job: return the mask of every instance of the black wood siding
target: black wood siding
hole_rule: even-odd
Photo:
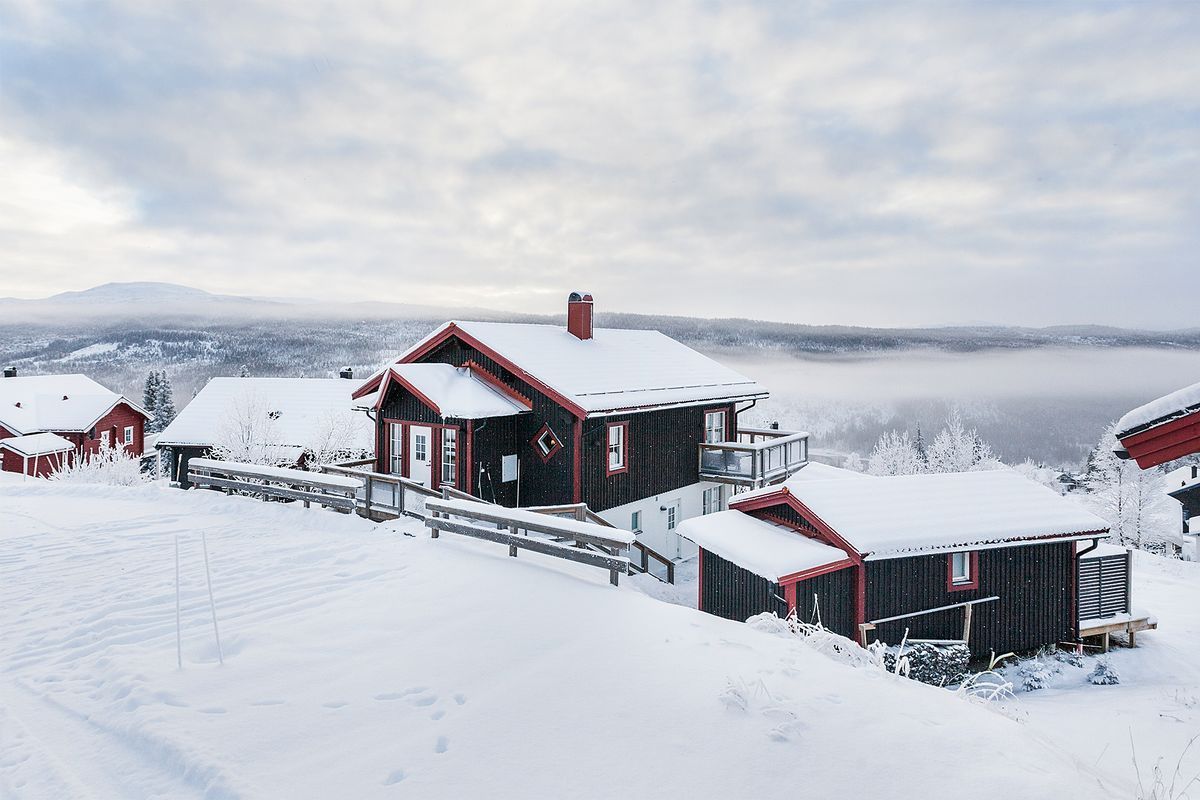
[[[701,551],[701,595],[699,599],[699,610],[718,616],[742,622],[754,615],[766,612],[786,616],[787,610],[783,593],[779,585],[736,565],[711,552]]]
[[[694,484],[699,481],[699,445],[704,439],[704,413],[710,410],[725,410],[727,437],[736,439],[736,425],[733,406],[718,406],[669,409],[585,420],[583,424],[582,500],[594,510],[604,510]],[[611,476],[607,474],[607,426],[619,422],[628,422],[627,457],[629,468],[625,471]]]
[[[817,622],[816,610],[819,606],[820,620],[824,627],[843,636],[857,640],[856,624],[854,618],[854,568],[846,568],[796,583],[797,618],[804,622]]]
[[[427,363],[444,363],[459,367],[471,360],[530,400],[532,412],[509,417],[475,421],[476,433],[470,467],[475,494],[491,501],[494,492],[498,502],[508,506],[517,505],[517,483],[501,483],[501,460],[504,455],[518,454],[520,466],[520,506],[573,503],[574,416],[534,387],[476,349],[464,344],[456,337],[452,337],[421,359]],[[441,422],[434,413],[406,392],[393,388],[385,399],[382,416],[413,421]],[[547,463],[532,448],[532,440],[546,422],[563,445]],[[460,474],[467,469],[465,427],[461,421],[445,420],[460,425]],[[486,474],[480,482],[481,471]]]
[[[978,555],[979,589],[950,592],[947,585],[948,557],[945,553],[867,562],[867,619],[876,619],[996,595],[1000,600],[974,606],[969,645],[975,655],[986,656],[991,652],[1018,652],[1074,638],[1074,624],[1071,617],[1074,558],[1074,543],[1054,543],[982,550]],[[907,627],[909,638],[952,639],[962,637],[963,609],[957,609],[880,625],[873,634],[886,643],[899,643]]]

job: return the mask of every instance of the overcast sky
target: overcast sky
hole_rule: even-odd
[[[1200,326],[1200,3],[960,3],[936,4],[655,2],[333,3],[196,2],[177,12],[151,2],[65,4],[0,0],[0,295],[34,297],[115,280],[168,280],[219,292],[476,305],[538,312],[559,311],[569,289],[590,289],[604,310],[877,325],[1098,322],[1159,327]]]

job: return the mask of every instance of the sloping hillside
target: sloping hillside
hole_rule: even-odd
[[[974,798],[1131,796],[1124,765],[1082,763],[1026,726],[932,688],[834,662],[800,644],[653,599],[631,585],[609,587],[606,573],[525,557],[510,559],[502,548],[449,536],[432,541],[414,523],[373,525],[360,519],[202,492],[6,483],[0,492],[0,797],[675,797],[846,796],[912,798],[957,794]],[[218,665],[205,581],[200,532],[206,531],[225,664]],[[183,669],[176,668],[175,536],[181,545]]]

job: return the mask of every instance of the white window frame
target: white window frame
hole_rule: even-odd
[[[618,423],[610,423],[607,427],[607,470],[609,474],[617,473],[625,470],[628,465],[627,431],[628,423],[622,422]]]
[[[642,510],[634,510],[631,514],[631,532],[638,533],[642,532]]]
[[[665,515],[666,513],[666,527],[669,532],[675,531],[679,522],[680,504],[677,500],[666,504]]]
[[[414,432],[413,439],[413,447],[414,451],[413,456],[415,460],[424,463],[428,460],[428,435]]]
[[[123,432],[124,444],[128,445],[134,442],[134,426],[125,426]]]
[[[726,411],[722,410],[716,411],[706,411],[704,416],[705,428],[705,443],[718,443],[727,441],[726,415]]]
[[[722,510],[723,502],[722,487],[718,485],[703,490],[702,503],[702,514],[706,515],[717,512]]]
[[[389,455],[389,467],[391,474],[399,475],[403,473],[404,438],[405,434],[404,425],[399,422],[390,422]]]
[[[100,443],[102,447],[107,447],[111,446],[111,435],[109,430],[105,430],[100,432]]]
[[[971,572],[971,553],[966,551],[952,553],[951,560],[951,578],[952,584],[958,585],[971,583],[973,579]]]
[[[441,449],[441,462],[440,469],[441,485],[456,486],[458,453],[457,448],[457,428],[442,428]]]

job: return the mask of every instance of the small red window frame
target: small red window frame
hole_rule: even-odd
[[[563,446],[561,440],[548,424],[544,423],[530,441],[530,445],[538,457],[545,463],[552,459]],[[543,453],[537,441],[546,433],[550,433],[554,440],[554,444],[549,453]]]
[[[965,582],[954,582],[953,553],[947,554],[947,591],[952,592],[979,589],[978,551],[969,551],[969,558],[970,580]]]
[[[605,427],[604,450],[604,456],[606,468],[606,475],[611,476],[621,474],[627,472],[629,468],[630,457],[629,434],[629,421],[609,423]],[[615,427],[619,427],[623,428],[622,443],[624,451],[624,456],[623,465],[613,470],[610,465],[609,454],[609,431]]]

